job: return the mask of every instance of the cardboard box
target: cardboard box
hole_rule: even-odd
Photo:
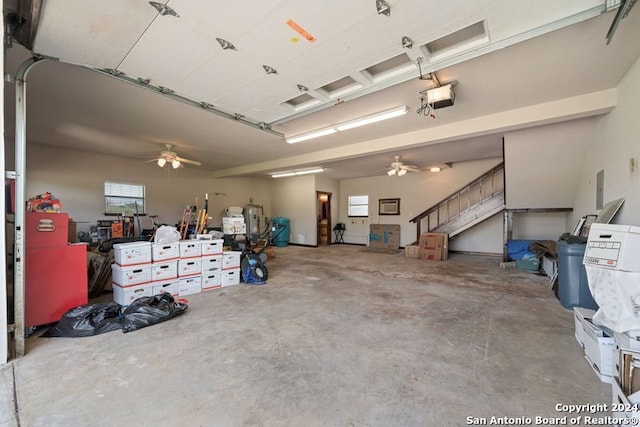
[[[413,258],[417,258],[418,257],[419,247],[418,245],[407,245],[404,247],[404,251],[405,257]]]
[[[370,224],[369,241],[369,247],[379,249],[399,249],[400,245],[400,225],[382,224]]]
[[[246,224],[242,223],[243,224],[223,224],[223,233],[228,235],[231,234],[246,234]]]
[[[177,296],[179,293],[179,288],[178,283],[179,283],[177,279],[172,280],[157,282],[152,282],[152,289],[153,295],[157,295],[166,292],[170,293],[173,296]]]
[[[171,243],[166,243],[162,244],[154,243],[152,245],[152,262],[172,260],[180,258],[180,251],[179,242],[175,242]]]
[[[116,264],[112,264],[112,283],[121,287],[125,287],[147,283],[151,282],[151,264],[140,266],[139,265],[133,266],[121,266]]]
[[[179,287],[178,291],[178,295],[181,296],[196,294],[201,292],[201,276],[192,276],[194,277],[183,278],[179,279],[178,286]]]
[[[201,257],[202,241],[194,240],[184,240],[179,242],[179,254],[180,258],[186,258]]]
[[[113,289],[113,300],[117,303],[121,305],[126,306],[130,304],[138,298],[145,296],[153,296],[153,288],[151,285],[147,284],[125,287],[117,286],[119,285],[114,284]]]
[[[221,255],[204,257],[201,259],[202,273],[221,271],[223,263],[222,264],[223,254],[219,254]]]
[[[190,258],[186,259],[181,259],[177,261],[178,277],[185,277],[189,276],[200,275],[202,271],[202,265],[201,258]]]
[[[634,405],[627,397],[619,384],[615,381],[612,381],[612,405],[611,416],[619,420],[626,420],[623,422],[619,422],[618,425],[640,425],[640,411],[632,410],[638,405]],[[626,411],[620,411],[617,409],[629,409]]]
[[[152,281],[164,280],[178,278],[178,260],[174,260],[172,261],[168,261],[156,263],[152,263],[151,267],[151,271]]]
[[[222,287],[236,285],[240,284],[240,268],[232,268],[234,269],[224,270],[221,274],[221,281]]]
[[[418,258],[431,261],[439,261],[448,259],[448,233],[422,233],[419,239]]]
[[[223,254],[223,239],[214,239],[212,240],[203,240],[201,248],[202,256],[214,255]]]
[[[245,218],[242,216],[238,216],[234,217],[222,217],[222,224],[225,225],[232,225],[245,224]]]
[[[128,243],[114,244],[113,246],[115,263],[121,266],[142,265],[151,263],[151,242],[132,242]]]
[[[240,267],[240,258],[241,252],[237,251],[228,251],[223,253],[222,264],[222,269],[225,270],[232,269]]]
[[[634,272],[640,272],[640,259],[637,255],[640,250],[640,227],[635,226],[593,223],[590,228],[588,240],[583,260],[584,264],[623,271]]]
[[[206,291],[216,289],[222,287],[222,271],[214,273],[203,273],[202,278],[202,291]]]
[[[574,315],[576,331],[575,336],[584,351],[587,360],[598,375],[601,381],[609,383],[615,371],[614,360],[615,342],[614,338],[601,328],[593,323],[591,319],[594,312],[583,308],[574,308]]]

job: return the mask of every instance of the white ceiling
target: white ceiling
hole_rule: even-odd
[[[145,1],[45,0],[33,52],[63,60],[38,63],[28,76],[28,141],[136,158],[156,155],[169,142],[182,157],[197,159],[216,176],[257,175],[270,171],[310,166],[326,166],[328,175],[337,178],[377,175],[397,156],[419,166],[500,155],[502,132],[485,132],[485,136],[460,139],[443,137],[386,148],[366,143],[382,138],[450,125],[473,118],[615,87],[640,55],[640,12],[634,9],[622,23],[609,47],[604,38],[616,12],[603,13],[604,1],[588,0],[519,2],[491,0],[437,2],[420,0],[389,0],[391,16],[377,14],[374,0],[308,2],[249,0],[217,5],[201,0],[173,0],[166,2],[180,17],[160,14]],[[409,115],[293,145],[274,135],[164,97],[97,72],[91,68],[116,69],[131,78],[149,78],[153,87],[164,86],[196,102],[206,102],[229,114],[241,114],[247,121],[268,123],[277,132],[290,136],[401,105],[409,106]],[[457,81],[455,106],[435,111],[436,119],[418,115],[419,92],[430,83],[418,78],[417,58],[422,58],[423,72],[435,71],[442,82]],[[425,45],[478,21],[483,34],[439,52],[430,52]],[[319,88],[348,76],[361,87],[337,97]],[[12,74],[31,53],[16,44],[7,53],[7,71]],[[13,135],[12,85],[6,84],[7,137]],[[307,86],[311,102],[295,108],[285,102],[300,95],[297,84]],[[405,60],[398,67],[375,75],[375,65],[399,55]],[[316,38],[312,44],[286,24],[290,18]],[[225,38],[236,46],[237,50],[223,50],[215,37]],[[410,49],[401,47],[402,36],[409,36],[415,45]],[[275,68],[279,74],[266,74],[263,64]]]

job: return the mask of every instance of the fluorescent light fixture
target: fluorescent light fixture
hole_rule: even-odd
[[[427,99],[427,103],[432,106],[433,109],[436,109],[451,106],[454,104],[455,95],[452,89],[452,84],[448,84],[442,86],[427,90],[426,93]]]
[[[157,162],[158,166],[160,167],[164,167],[166,163],[166,159],[164,158],[159,158]]]
[[[435,166],[430,168],[430,172],[436,173],[441,171],[441,168],[437,166]]]
[[[272,179],[273,178],[278,178],[295,176],[302,175],[310,174],[319,173],[324,171],[324,168],[311,168],[313,169],[308,169],[293,171],[283,172],[271,174]]]
[[[294,137],[290,138],[286,138],[286,142],[291,144],[300,142],[319,137],[335,133],[338,131],[334,128],[328,128],[320,130],[314,131]]]
[[[360,118],[318,130],[299,135],[291,138],[286,138],[286,142],[291,144],[335,133],[339,131],[343,131],[370,124],[389,119],[403,115],[407,113],[408,109],[406,105],[398,107]]]
[[[342,131],[374,123],[396,117],[406,114],[407,110],[407,105],[378,113],[335,126],[338,131]]]
[[[174,169],[177,169],[181,165],[180,161],[179,161],[175,159],[171,161],[171,164]]]

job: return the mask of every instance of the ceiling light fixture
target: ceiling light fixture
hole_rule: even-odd
[[[389,176],[393,176],[397,173],[396,169],[391,169],[387,172]]]
[[[440,172],[441,170],[441,168],[437,166],[430,168],[430,172],[435,173]]]
[[[174,168],[172,169],[176,169],[180,167],[181,163],[179,160],[175,159],[171,161],[171,166]]]
[[[273,178],[278,178],[296,176],[309,174],[320,173],[324,171],[324,168],[311,168],[313,169],[308,169],[293,171],[273,173],[271,176]]]
[[[404,106],[398,107],[349,121],[329,127],[313,131],[286,139],[286,142],[291,144],[331,134],[335,133],[339,131],[343,131],[370,124],[396,117],[406,114],[407,110],[407,106],[405,104]]]
[[[160,167],[164,167],[166,163],[166,159],[164,158],[159,158],[157,161],[158,166]]]
[[[397,171],[398,176],[402,176],[406,175],[407,171],[406,169],[401,169]]]

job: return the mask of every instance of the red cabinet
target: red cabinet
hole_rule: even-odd
[[[67,310],[88,303],[86,243],[67,245],[68,231],[68,214],[27,212],[25,222],[25,326],[29,327],[41,325],[58,321]]]

